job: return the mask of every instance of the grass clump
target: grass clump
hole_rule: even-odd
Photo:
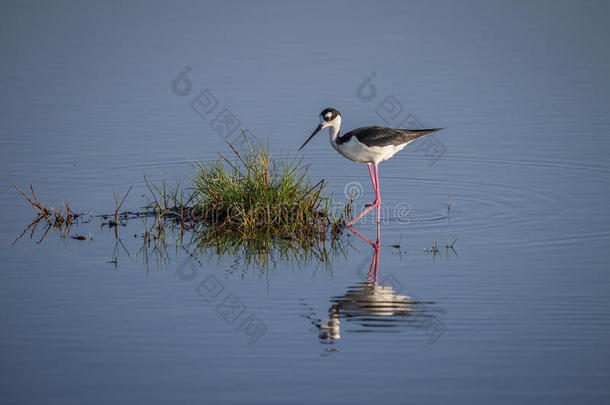
[[[221,155],[217,161],[204,163],[197,161],[193,162],[194,171],[192,193],[188,199],[192,204],[191,215],[212,223],[219,229],[238,233],[242,237],[251,238],[263,234],[274,237],[293,239],[325,238],[329,232],[332,238],[340,233],[351,210],[351,205],[347,205],[338,213],[332,212],[331,199],[326,196],[326,184],[324,180],[312,185],[307,176],[309,166],[304,166],[301,159],[280,157],[277,161],[273,159],[268,146],[248,144],[247,153],[240,153],[228,142],[236,158],[232,161]]]

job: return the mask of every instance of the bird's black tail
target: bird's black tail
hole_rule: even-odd
[[[407,138],[411,141],[424,136],[447,128],[431,128],[429,129],[399,129],[404,135]]]

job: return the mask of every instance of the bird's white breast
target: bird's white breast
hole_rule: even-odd
[[[406,146],[406,144],[398,145],[389,145],[381,147],[375,146],[369,147],[359,142],[356,137],[352,137],[349,141],[342,144],[338,144],[333,140],[331,138],[331,144],[340,154],[349,159],[356,162],[367,163],[371,162],[378,163],[388,159]]]

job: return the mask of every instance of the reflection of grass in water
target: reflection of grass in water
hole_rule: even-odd
[[[242,267],[246,271],[249,267],[254,271],[265,271],[275,267],[279,263],[293,267],[300,267],[310,264],[322,264],[329,270],[331,261],[335,256],[344,255],[346,246],[342,238],[316,239],[305,242],[297,239],[278,237],[268,233],[260,233],[247,238],[238,233],[223,230],[217,228],[212,224],[202,222],[194,226],[189,226],[182,229],[177,222],[166,217],[162,233],[157,234],[158,227],[156,218],[152,224],[148,224],[143,233],[143,240],[140,254],[144,260],[147,268],[151,260],[157,267],[166,267],[169,263],[172,256],[177,258],[184,256],[184,252],[195,258],[206,256],[210,258],[214,257],[220,262],[227,258],[231,263],[233,268]],[[112,262],[116,262],[118,258],[113,255]],[[120,249],[115,249],[115,254],[120,253]],[[120,238],[116,241],[118,247]],[[146,219],[142,218],[146,226]],[[179,263],[184,259],[178,259]]]
[[[276,237],[268,233],[255,235],[250,238],[244,238],[235,233],[229,232],[219,233],[211,227],[204,231],[194,233],[193,244],[197,253],[216,255],[220,257],[228,256],[240,261],[245,266],[257,267],[261,269],[267,269],[270,265],[274,266],[278,262],[288,263],[299,266],[309,263],[313,261],[330,265],[331,255],[341,251],[343,247],[339,239],[333,239],[328,243],[324,240],[319,239],[306,243],[299,240]]]

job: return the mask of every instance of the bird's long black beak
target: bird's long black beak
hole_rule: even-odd
[[[313,133],[309,137],[299,149],[299,152],[317,133],[324,127],[322,126],[324,125],[320,124]]]

